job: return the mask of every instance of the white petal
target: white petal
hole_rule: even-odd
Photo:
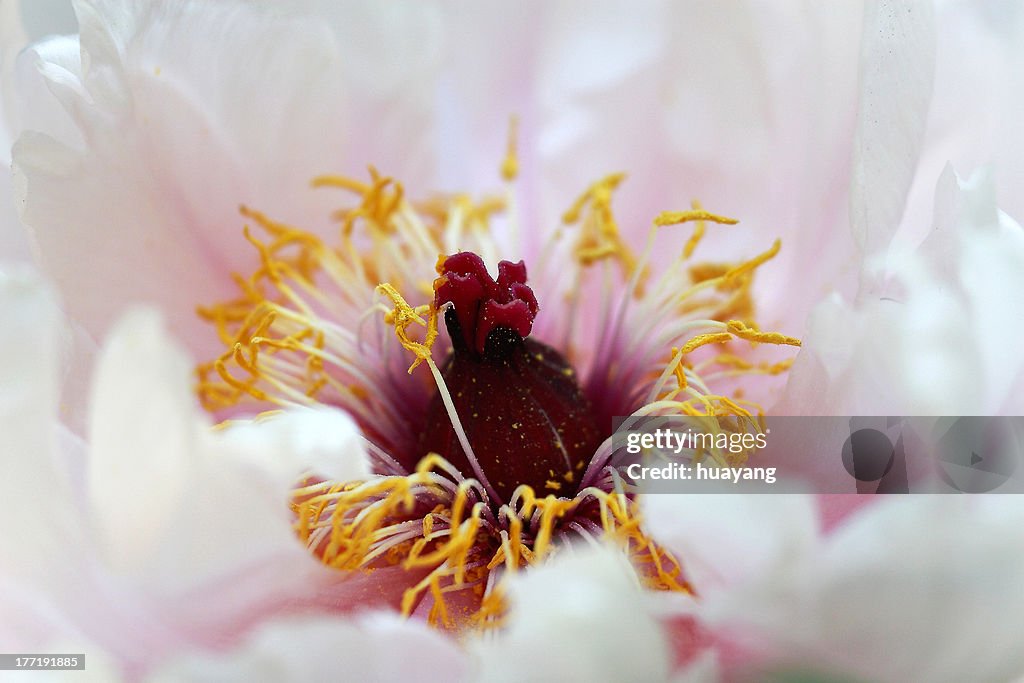
[[[646,527],[651,536],[670,549],[681,562],[687,577],[701,596],[737,590],[757,577],[789,572],[816,549],[818,538],[817,516],[813,497],[800,495],[696,495],[652,494],[643,497],[641,503]]]
[[[81,47],[77,36],[58,36],[46,39],[29,47],[19,54],[12,77],[16,85],[11,91],[9,106],[13,108],[16,124],[11,131],[15,140],[26,130],[42,132],[66,145],[75,149],[82,149],[84,145],[82,134],[68,110],[74,111],[76,99],[84,96],[82,83],[79,76],[81,72]]]
[[[231,271],[250,272],[259,258],[242,237],[238,204],[247,203],[291,222],[326,230],[329,208],[339,202],[336,194],[312,191],[307,183],[315,175],[338,168],[345,133],[338,80],[339,58],[334,38],[322,24],[245,3],[177,3],[152,9],[104,2],[77,4],[82,28],[81,46],[84,59],[79,74],[43,50],[43,74],[88,147],[80,152],[66,140],[60,126],[38,118],[46,136],[24,134],[15,149],[15,165],[23,179],[24,221],[35,231],[44,265],[66,291],[69,311],[99,338],[127,303],[157,302],[169,312],[171,325],[193,348],[211,350],[218,346],[210,328],[195,316],[194,306],[232,294]],[[84,259],[82,252],[103,257]]]
[[[857,242],[866,253],[873,254],[887,246],[900,223],[921,151],[934,75],[935,49],[935,26],[931,4],[924,2],[894,2],[879,0],[869,4],[866,9],[861,74],[861,95],[851,193],[851,224]]]
[[[967,415],[1020,411],[1020,397],[1011,395],[1011,386],[1022,379],[1024,361],[1005,340],[1024,334],[1024,314],[1011,298],[1024,284],[1024,230],[995,208],[992,180],[986,171],[963,183],[948,168],[936,190],[936,221],[934,231],[915,253],[889,261],[890,279],[886,289],[851,306],[834,295],[820,305],[811,319],[802,350],[791,371],[785,401],[775,409],[790,414],[848,414]]]
[[[933,184],[948,162],[963,172],[990,163],[996,168],[999,204],[1017,219],[1024,217],[1024,199],[1017,190],[1024,178],[1024,137],[1021,133],[1018,114],[1023,102],[1019,76],[1024,59],[1021,37],[1024,33],[1024,15],[1015,3],[980,3],[943,2],[936,4],[936,26],[938,38],[934,89],[922,155],[897,240],[911,246],[918,244],[931,226]]]
[[[709,650],[700,655],[697,660],[672,677],[671,683],[718,683],[723,679],[715,652]]]
[[[28,262],[31,257],[28,237],[17,215],[15,207],[11,173],[9,167],[3,166],[0,170],[0,263],[10,264]]]
[[[669,653],[661,626],[644,608],[645,601],[634,572],[620,552],[612,549],[577,545],[546,564],[510,579],[509,591],[511,610],[507,627],[490,639],[484,635],[472,646],[479,660],[479,681],[521,681],[524,677],[554,681],[631,680],[664,680],[668,675]]]
[[[249,425],[238,423],[224,431],[212,431],[191,390],[192,367],[152,311],[136,311],[120,322],[104,349],[94,378],[86,499],[77,500],[97,527],[98,547],[93,547],[91,529],[84,529],[74,546],[63,546],[76,560],[47,570],[61,576],[55,595],[79,628],[115,655],[143,668],[194,643],[227,645],[269,615],[314,609],[339,612],[361,605],[395,602],[409,579],[381,569],[371,577],[329,570],[316,560],[296,537],[287,496],[299,474],[313,464],[340,474],[366,472],[361,450],[352,451],[355,434],[349,419],[335,411],[304,411]]]
[[[350,423],[334,414],[307,414],[296,421],[286,420],[246,428],[254,431],[241,440],[210,433],[208,420],[200,413],[190,386],[191,366],[184,354],[168,340],[168,336],[155,313],[140,310],[122,320],[104,349],[94,381],[90,436],[89,497],[110,566],[161,593],[185,590],[262,564],[266,574],[291,565],[293,572],[315,571],[317,565],[293,535],[287,502],[287,490],[304,467],[302,459],[333,456],[352,439]],[[315,422],[322,429],[325,423],[342,428],[295,436],[294,428]],[[262,456],[253,458],[255,432],[261,432],[271,440],[259,445]],[[283,464],[271,464],[269,453],[276,447]],[[291,477],[280,477],[281,468],[291,466]]]
[[[111,334],[96,368],[91,400],[89,489],[90,501],[108,550],[108,559],[115,569],[124,571],[153,557],[165,542],[160,532],[171,525],[187,497],[196,469],[202,423],[197,418],[188,380],[190,368],[185,355],[169,343],[166,331],[154,311],[138,311],[126,317]]]
[[[46,594],[39,592],[22,582],[17,582],[3,574],[0,567],[0,609],[5,616],[0,625],[0,647],[6,652],[39,652],[56,637],[70,631],[61,613],[51,602]]]
[[[250,463],[282,483],[282,491],[304,473],[309,472],[334,481],[349,481],[364,480],[371,474],[364,441],[355,423],[349,415],[324,405],[313,408],[296,408],[251,422],[232,423],[219,435],[223,447],[232,451],[240,462]]]
[[[68,488],[56,461],[57,441],[53,422],[58,398],[58,365],[60,315],[51,293],[36,276],[26,271],[0,272],[0,310],[4,322],[0,331],[0,460],[4,474],[0,479],[0,536],[11,550],[0,557],[0,567],[14,577],[41,580],[47,579],[40,571],[61,556],[62,545],[74,536],[73,507]],[[45,504],[40,505],[40,495],[44,496]]]
[[[366,164],[374,164],[382,171],[399,179],[412,193],[421,196],[437,185],[439,165],[454,166],[456,161],[447,157],[447,150],[439,145],[437,125],[439,90],[442,86],[440,68],[446,39],[449,45],[467,38],[463,33],[453,31],[447,36],[441,23],[438,6],[430,3],[415,3],[399,6],[383,6],[373,3],[341,3],[330,0],[309,0],[316,22],[332,29],[338,52],[337,71],[331,74],[332,85],[341,91],[341,96],[330,116],[330,131],[320,131],[321,145],[328,139],[338,147],[325,168],[365,176]],[[495,124],[503,133],[509,111]],[[459,179],[467,180],[471,173],[464,170]],[[452,190],[471,187],[464,183]],[[473,178],[475,188],[480,179]]]
[[[815,614],[806,624],[829,624],[814,636],[821,648],[856,672],[881,680],[957,681],[964,680],[1007,680],[1024,674],[1024,656],[1017,644],[1024,625],[1024,594],[1019,588],[1019,577],[1024,575],[1024,551],[1018,542],[1024,517],[1024,506],[1010,496],[997,515],[976,508],[974,500],[950,497],[925,497],[896,500],[869,508],[832,538],[819,584],[811,590]]]
[[[16,55],[26,45],[28,40],[23,28],[20,13],[20,2],[13,0],[1,0],[0,5],[0,162],[10,162],[10,148],[13,141],[12,131],[13,127],[11,108],[12,95],[11,91],[12,77]]]
[[[822,552],[800,558],[798,567],[786,574],[766,573],[748,585],[742,600],[720,601],[707,613],[724,642],[733,642],[732,668],[745,665],[751,670],[803,670],[822,671],[859,680],[945,682],[968,680],[1014,680],[1024,672],[1024,656],[1017,645],[1024,622],[1024,595],[1017,585],[1024,568],[1024,550],[1017,541],[1024,510],[1016,496],[974,497],[922,496],[897,497],[863,508],[823,543]]]
[[[340,678],[356,681],[423,681],[454,682],[465,680],[466,661],[452,640],[420,623],[401,619],[392,613],[367,614],[353,621],[308,617],[268,622],[249,637],[243,645],[222,654],[196,654],[180,658],[146,679],[148,683],[227,683],[260,680],[268,683],[304,680],[327,680]]]

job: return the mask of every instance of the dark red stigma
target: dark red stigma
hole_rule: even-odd
[[[450,302],[462,334],[452,334],[450,323],[448,326],[454,345],[459,346],[461,342],[478,354],[484,354],[488,335],[498,327],[509,328],[523,338],[529,335],[538,310],[537,300],[531,288],[526,285],[526,268],[523,260],[516,263],[501,261],[498,266],[498,277],[495,281],[489,274],[481,257],[472,252],[460,252],[447,258],[440,267],[441,275],[434,283],[436,309]]]
[[[551,493],[571,497],[577,490],[583,471],[603,437],[589,402],[577,383],[573,369],[555,349],[528,337],[539,307],[535,295],[527,284],[525,263],[499,262],[497,281],[491,277],[478,254],[464,251],[446,258],[440,268],[441,275],[435,283],[435,307],[451,304],[444,316],[454,349],[441,371],[470,445],[485,476],[503,503],[521,483],[530,486],[541,496]],[[476,474],[461,446],[439,393],[431,401],[419,445],[421,456],[433,451],[443,456],[469,478]]]

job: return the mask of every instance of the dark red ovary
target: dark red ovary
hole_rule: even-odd
[[[603,437],[589,403],[578,386],[570,367],[559,354],[542,343],[527,339],[517,343],[504,358],[478,357],[465,351],[454,353],[441,370],[469,442],[486,476],[503,502],[507,502],[520,484],[530,485],[538,495],[551,494],[570,497],[577,491],[582,473]],[[471,466],[458,440],[440,397],[436,395],[428,411],[426,424],[420,439],[420,456],[434,451],[445,457],[467,477],[474,477]]]
[[[457,414],[481,469],[503,503],[509,500],[518,485],[530,485],[538,495],[572,496],[577,490],[582,473],[603,437],[590,403],[580,389],[571,366],[556,350],[528,337],[539,308],[536,298],[527,283],[525,263],[499,262],[497,280],[491,278],[481,258],[469,251],[445,258],[435,285],[435,306],[453,305],[444,315],[454,349],[441,371]],[[469,478],[475,473],[458,439],[440,395],[434,395],[417,448],[420,458],[430,452],[440,453]]]

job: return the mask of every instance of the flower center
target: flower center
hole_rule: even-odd
[[[462,251],[439,262],[440,276],[434,284],[436,310],[448,305],[444,319],[454,347],[441,372],[478,464],[502,501],[509,501],[519,484],[561,495],[574,494],[583,469],[604,436],[589,402],[577,382],[575,372],[558,351],[528,336],[540,306],[527,282],[524,263],[499,262],[497,280],[492,278],[478,254]],[[474,471],[449,418],[441,394],[434,393],[419,440],[419,453],[438,453],[469,477]]]
[[[544,333],[585,369],[582,383],[561,353],[530,337],[539,308],[522,263],[501,262],[493,279],[478,255],[498,252],[489,221],[504,212],[514,219],[515,129],[501,173],[507,184],[505,194],[476,201],[463,194],[417,202],[408,198],[401,184],[370,167],[368,182],[344,176],[319,176],[312,184],[355,194],[357,204],[338,211],[340,241],[329,241],[243,206],[242,213],[258,229],[243,231],[261,261],[249,277],[236,273],[238,298],[198,308],[226,345],[224,353],[198,367],[200,397],[209,409],[234,411],[239,406],[333,405],[349,412],[360,424],[374,474],[363,481],[327,481],[312,473],[294,488],[292,503],[297,535],[324,564],[344,571],[409,570],[399,606],[405,615],[426,609],[429,622],[459,629],[464,625],[499,626],[504,609],[503,577],[537,564],[576,539],[606,539],[624,548],[644,585],[657,590],[690,591],[680,562],[645,534],[636,500],[622,490],[608,433],[612,416],[687,416],[720,429],[759,430],[758,405],[713,387],[742,375],[784,373],[791,360],[754,362],[740,357],[737,342],[799,345],[799,340],[756,328],[751,291],[755,271],[777,254],[779,245],[740,263],[691,263],[708,223],[735,224],[693,202],[691,210],[662,212],[653,218],[644,249],[638,256],[620,235],[611,199],[624,174],[611,174],[590,185],[563,216],[564,227],[546,236],[534,274],[538,289],[550,294]],[[651,258],[657,233],[669,225],[696,224],[681,254],[668,268],[655,268]],[[442,316],[451,338],[451,348],[440,368],[432,356]],[[701,457],[714,466],[731,466],[747,457],[713,449]],[[434,262],[437,253],[466,249]]]

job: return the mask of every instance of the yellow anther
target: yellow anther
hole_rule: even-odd
[[[746,417],[751,417],[750,412],[740,406],[735,402],[727,397],[722,396],[718,397],[718,401],[725,410],[724,414],[726,415]]]
[[[334,187],[348,190],[357,194],[364,195],[370,191],[370,186],[363,182],[341,175],[324,175],[314,178],[311,182],[311,186],[315,188],[324,187]]]
[[[501,165],[501,176],[507,182],[511,182],[517,177],[518,171],[517,143],[518,123],[518,118],[512,115],[509,125],[506,155]]]
[[[691,257],[696,247],[705,235],[707,221],[711,221],[716,223],[732,225],[738,223],[737,219],[730,218],[705,211],[697,200],[691,202],[692,211],[664,211],[655,218],[654,223],[658,227],[695,221],[696,225],[693,234],[684,245],[683,258],[687,259]]]
[[[377,230],[387,235],[394,234],[393,216],[402,205],[404,198],[404,187],[389,177],[382,176],[372,164],[367,168],[372,180],[370,184],[340,175],[325,175],[314,178],[311,184],[315,187],[334,187],[344,189],[361,196],[362,200],[358,207],[333,213],[334,218],[342,220],[342,232],[346,237],[352,234],[356,220],[363,218],[369,222],[371,230]],[[387,191],[391,186],[392,192]]]
[[[504,211],[507,209],[507,200],[503,197],[485,197],[474,203],[470,202],[467,208],[466,215],[467,223],[480,229],[488,229],[491,217]]]
[[[474,617],[474,622],[483,627],[497,628],[502,626],[504,622],[503,616],[507,608],[507,600],[500,584],[490,592],[484,596],[479,609],[477,613]]]
[[[776,239],[770,249],[763,253],[737,266],[729,271],[723,276],[726,281],[729,281],[750,273],[764,263],[773,258],[777,255],[781,247],[781,239]]]
[[[730,354],[721,354],[711,360],[716,364],[732,368],[738,371],[746,371],[771,375],[777,375],[787,370],[792,366],[793,358],[786,359],[773,364],[769,363],[760,363],[756,364],[734,355]]]
[[[699,283],[704,281],[722,277],[732,269],[732,264],[708,262],[701,262],[690,265],[689,269],[690,279],[695,283]]]
[[[620,246],[616,244],[601,244],[593,247],[579,248],[577,251],[577,256],[583,265],[588,266],[600,260],[619,254],[621,250]]]
[[[730,225],[737,224],[739,220],[715,214],[701,209],[696,209],[688,211],[668,211],[660,213],[654,220],[655,225],[660,227],[665,226],[681,224],[686,222],[699,221],[710,221],[721,224],[726,224]]]
[[[589,205],[590,210],[580,227],[580,235],[575,248],[576,257],[583,266],[589,266],[603,259],[614,258],[618,260],[623,272],[627,277],[631,275],[637,266],[637,260],[631,249],[622,241],[611,206],[613,192],[626,177],[624,173],[616,173],[607,176],[592,184],[563,215],[563,223],[568,224],[579,223],[584,211]]]
[[[580,195],[570,208],[563,215],[562,221],[566,224],[572,224],[577,222],[585,206],[596,198],[606,201],[610,199],[611,193],[626,177],[625,173],[620,172],[608,175],[592,184],[589,188]]]
[[[738,320],[730,320],[727,324],[727,328],[729,332],[739,338],[756,343],[764,343],[782,345],[801,346],[801,340],[774,332],[763,332],[748,326],[743,322]]]
[[[714,343],[729,342],[733,337],[728,333],[724,331],[719,333],[711,333],[698,335],[689,340],[679,351],[684,356],[703,346]]]
[[[403,347],[414,354],[416,358],[407,371],[411,374],[422,362],[431,360],[431,348],[438,335],[437,318],[437,311],[430,305],[421,306],[416,309],[410,306],[397,290],[390,283],[383,283],[377,286],[376,291],[385,295],[392,301],[395,308],[385,316],[386,322],[394,326],[396,336]],[[408,328],[415,323],[426,328],[426,332],[423,342],[416,341],[409,337]],[[426,321],[422,316],[424,312],[427,316]]]

